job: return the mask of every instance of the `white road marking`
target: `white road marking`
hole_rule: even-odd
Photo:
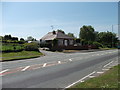
[[[58,64],[61,64],[61,61],[58,61]]]
[[[111,62],[103,66],[104,67],[105,67],[111,64],[112,63],[114,62],[112,60]]]
[[[79,82],[85,82],[83,80]]]
[[[44,67],[48,64],[46,63],[44,63],[43,66]]]
[[[106,67],[110,69],[112,67]]]
[[[95,71],[91,73],[79,80],[71,84],[64,88],[68,88],[76,84],[76,83],[84,81],[84,79],[95,73],[97,71]]]
[[[27,69],[31,66],[26,66],[25,68],[20,71],[23,71],[27,70]]]
[[[69,61],[72,61],[72,59],[69,59]]]
[[[1,74],[9,70],[10,69],[8,69],[1,71],[0,74]]]
[[[110,70],[108,69],[101,69],[105,71]]]
[[[99,74],[105,73],[103,72],[96,72]]]
[[[96,76],[94,76],[89,76],[89,78],[92,78]]]

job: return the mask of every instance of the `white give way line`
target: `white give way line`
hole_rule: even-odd
[[[0,74],[1,74],[9,70],[10,69],[8,69],[1,71]]]
[[[97,71],[95,71],[91,73],[79,80],[71,84],[64,88],[68,88],[78,83],[79,82],[81,82],[86,78],[90,76],[96,72]]]
[[[104,67],[105,67],[111,64],[112,63],[114,62],[112,60],[111,62],[105,65]]]

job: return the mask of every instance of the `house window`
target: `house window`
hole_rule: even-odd
[[[64,45],[67,46],[68,46],[68,40],[64,40]]]
[[[69,44],[72,45],[73,45],[73,40],[69,40]]]
[[[58,40],[58,45],[63,45],[63,40],[61,39]]]

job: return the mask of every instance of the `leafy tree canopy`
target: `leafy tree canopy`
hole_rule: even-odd
[[[79,36],[80,38],[85,40],[86,41],[94,41],[95,39],[95,35],[96,37],[95,33],[96,35],[94,28],[91,26],[85,26],[84,24],[84,26],[80,28],[80,32]]]

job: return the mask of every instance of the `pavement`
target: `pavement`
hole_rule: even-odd
[[[2,82],[1,84],[2,88],[68,88],[73,85],[79,82],[83,82],[88,79],[94,77],[98,76],[98,75],[103,73],[108,70],[115,65],[119,64],[118,63],[118,50],[116,49],[112,50],[109,50],[93,52],[85,52],[67,53],[51,52],[42,50],[40,51],[46,55],[47,56],[40,57],[38,58],[21,60],[17,61],[1,62],[2,66],[2,70],[0,72],[0,77],[2,77]]]

